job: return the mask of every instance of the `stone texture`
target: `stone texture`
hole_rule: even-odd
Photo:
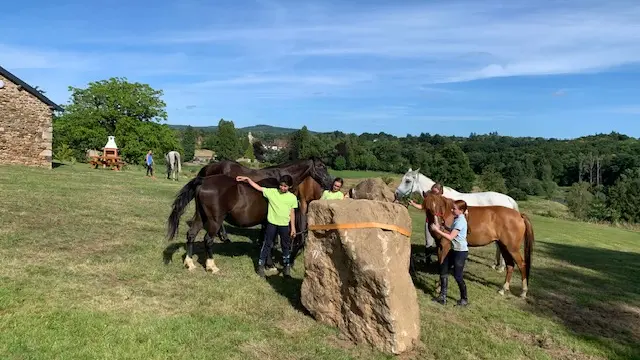
[[[380,178],[370,178],[363,181],[358,184],[349,191],[350,197],[353,199],[364,199],[393,202],[395,199],[395,192]]]
[[[305,274],[301,290],[301,302],[317,321],[336,327],[355,343],[367,343],[384,352],[398,354],[412,349],[419,339],[420,323],[417,294],[408,270],[411,250],[410,238],[397,232],[375,228],[310,231],[304,256]],[[341,201],[319,200],[309,203],[308,222],[310,226],[316,224],[336,224],[378,222],[411,229],[411,219],[406,208],[400,205],[388,202],[346,199]]]
[[[52,141],[53,137],[52,118],[53,114],[49,106],[25,90],[19,90],[17,85],[0,75],[0,79],[6,84],[0,91],[0,164],[19,164],[52,168]]]

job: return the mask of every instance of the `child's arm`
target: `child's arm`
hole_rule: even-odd
[[[292,208],[290,210],[290,234],[292,238],[294,237],[296,233],[295,222],[295,210],[296,209]]]
[[[258,191],[263,192],[264,188],[259,185],[249,178],[245,176],[237,176],[236,179],[237,181],[242,182],[246,182]]]
[[[449,240],[453,239],[458,235],[459,231],[458,229],[453,229],[450,233],[440,230],[438,226],[436,224],[432,224],[431,227],[432,230],[445,238]]]

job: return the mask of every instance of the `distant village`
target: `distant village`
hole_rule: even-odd
[[[196,148],[193,159],[190,163],[197,164],[204,164],[208,163],[212,160],[216,160],[215,152],[212,150],[202,148],[204,137],[200,134],[196,139]],[[247,135],[249,142],[252,146],[255,142],[260,141],[263,149],[271,151],[280,151],[286,149],[289,145],[287,139],[276,139],[269,141],[263,141],[253,136],[250,131]],[[239,162],[248,162],[250,163],[258,160],[241,157],[235,160]]]

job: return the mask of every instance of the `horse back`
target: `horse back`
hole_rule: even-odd
[[[469,206],[467,215],[468,229],[468,238],[470,242],[475,241],[491,241],[501,239],[511,238],[515,234],[524,234],[525,228],[525,223],[520,213],[514,209],[502,206],[481,206],[473,207]]]

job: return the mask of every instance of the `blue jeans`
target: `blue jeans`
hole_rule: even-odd
[[[450,261],[453,262],[454,270],[454,277],[459,287],[462,299],[467,299],[467,292],[466,285],[463,278],[463,273],[466,260],[468,256],[468,251],[457,251],[451,250],[444,260],[440,267],[440,275],[441,279],[448,277],[448,272],[450,264]]]
[[[283,261],[283,266],[288,266],[290,257],[291,245],[290,232],[289,225],[285,226],[280,226],[269,223],[266,224],[265,231],[265,235],[259,258],[258,265],[264,265],[268,256],[271,256],[271,251],[276,235],[280,236]]]

